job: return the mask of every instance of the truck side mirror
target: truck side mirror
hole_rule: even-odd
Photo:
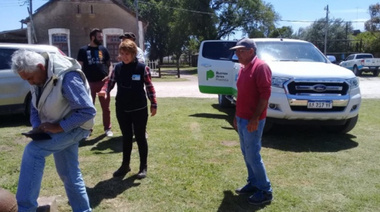
[[[234,53],[231,59],[233,62],[238,62],[238,58],[235,53]]]

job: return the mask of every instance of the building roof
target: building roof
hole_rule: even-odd
[[[32,15],[33,16],[41,12],[50,5],[56,2],[61,1],[67,1],[73,3],[88,3],[107,2],[111,2],[117,5],[129,13],[130,13],[135,16],[136,15],[135,11],[134,11],[127,7],[119,0],[90,0],[86,1],[80,0],[49,0],[48,2],[44,4],[36,10],[35,11]],[[30,17],[27,17],[19,22],[26,24],[30,21]]]

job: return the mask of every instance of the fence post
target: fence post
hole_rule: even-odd
[[[158,65],[158,73],[159,73],[158,77],[161,78],[161,67],[162,66]]]

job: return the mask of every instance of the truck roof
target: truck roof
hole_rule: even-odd
[[[286,42],[293,42],[308,43],[307,41],[296,39],[279,38],[278,38],[250,38],[256,42],[268,42],[272,41],[272,42],[274,41],[279,42],[277,41]]]

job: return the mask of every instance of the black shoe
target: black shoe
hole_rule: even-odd
[[[123,177],[130,171],[132,170],[130,168],[125,166],[121,166],[118,170],[113,173],[113,177]]]
[[[258,191],[252,195],[248,198],[248,203],[254,205],[258,205],[269,204],[273,200],[273,196],[272,193],[263,191]]]
[[[235,190],[236,193],[240,195],[247,194],[251,194],[256,192],[259,190],[254,186],[253,186],[249,183],[244,186]]]
[[[147,174],[147,170],[145,169],[142,170],[138,173],[136,177],[139,179],[141,179],[146,178]]]

